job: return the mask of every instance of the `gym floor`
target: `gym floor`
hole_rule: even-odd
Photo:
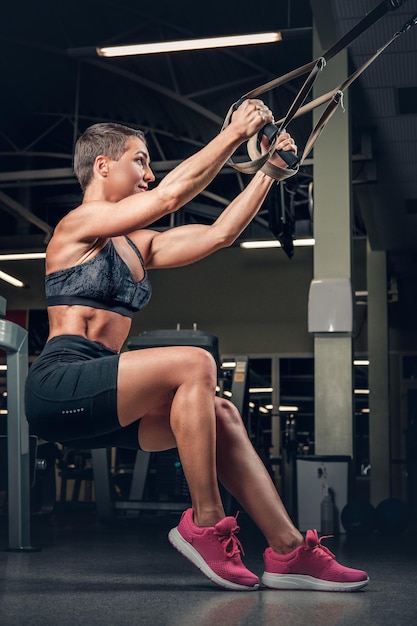
[[[180,515],[171,513],[142,513],[133,517],[118,518],[113,525],[101,523],[94,510],[80,507],[31,520],[31,544],[40,551],[14,553],[7,551],[7,518],[2,517],[0,523],[0,625],[5,626],[67,626],[76,624],[126,626],[143,624],[149,626],[270,626],[280,624],[295,626],[334,626],[408,626],[417,622],[417,550],[414,527],[410,527],[401,534],[383,536],[376,531],[363,537],[340,536],[325,542],[343,564],[367,570],[372,580],[366,589],[355,593],[276,591],[263,588],[254,592],[231,592],[217,588],[171,547],[166,538],[168,530],[177,524]],[[261,575],[263,570],[262,555],[264,540],[245,514],[239,515],[240,537],[245,548],[244,561],[249,568]]]

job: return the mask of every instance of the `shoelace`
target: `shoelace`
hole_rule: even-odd
[[[219,540],[222,544],[225,550],[226,555],[230,557],[240,553],[245,554],[243,547],[239,539],[237,538],[236,533],[239,532],[240,528],[237,524],[230,529],[228,533],[222,532],[215,528],[214,534]]]
[[[321,538],[317,538],[317,541],[309,543],[306,544],[305,549],[308,550],[315,551],[313,550],[318,550],[322,551],[329,557],[334,560],[336,559],[335,553],[334,555],[329,548],[322,544],[322,540],[326,539],[333,538],[333,535],[328,535],[326,536],[322,536]]]

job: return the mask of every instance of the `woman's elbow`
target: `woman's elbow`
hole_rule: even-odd
[[[164,185],[162,181],[157,188],[161,204],[165,207],[167,214],[174,212],[181,208],[183,204],[180,190],[176,186],[172,185]]]
[[[222,233],[217,237],[216,244],[216,249],[219,249],[218,250],[230,247],[234,244],[237,239],[238,235],[234,233]]]
[[[238,235],[234,234],[232,235],[230,235],[226,242],[225,246],[223,247],[230,247],[233,245],[234,245],[238,238]]]

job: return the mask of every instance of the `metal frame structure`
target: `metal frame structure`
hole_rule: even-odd
[[[6,305],[6,300],[0,296],[0,347],[7,353],[7,386],[8,414],[7,423],[8,477],[8,510],[9,532],[9,551],[31,551],[35,549],[31,546],[30,535],[30,464],[29,441],[29,429],[24,410],[24,389],[28,371],[28,332],[16,324],[5,319]]]

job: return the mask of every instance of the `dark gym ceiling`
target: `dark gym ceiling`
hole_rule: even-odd
[[[146,130],[154,168],[158,178],[217,134],[230,105],[250,89],[312,60],[312,16],[317,0],[281,0],[248,1],[212,0],[205,4],[184,0],[141,3],[135,0],[12,1],[3,2],[0,25],[1,83],[0,114],[0,252],[44,250],[46,240],[60,217],[80,202],[80,190],[72,174],[72,149],[77,135],[93,122],[114,120]],[[351,108],[354,118],[352,151],[356,158],[352,172],[354,189],[367,188],[375,201],[364,210],[359,194],[354,193],[354,236],[369,236],[373,248],[387,250],[392,274],[417,276],[416,248],[417,222],[417,27],[402,36],[371,66],[352,89]],[[283,30],[284,42],[257,46],[111,59],[69,56],[68,49],[269,31]],[[273,212],[289,208],[295,217],[295,235],[305,236],[313,232],[314,210],[311,194],[314,153],[297,176],[289,181],[282,196],[277,187],[259,218],[245,234],[245,238],[272,238],[270,219]],[[203,195],[176,216],[176,223],[195,220],[211,222],[245,182],[245,178],[227,166]],[[360,65],[399,28],[417,13],[417,0],[404,0],[400,8],[390,12],[349,47],[352,67]],[[355,25],[363,16],[379,4],[381,0],[328,0],[338,37]],[[305,76],[263,96],[278,118],[283,116]],[[294,121],[289,128],[301,148],[311,130],[312,121],[310,113]],[[169,227],[170,221],[158,226]],[[324,132],[331,132],[331,123]]]

